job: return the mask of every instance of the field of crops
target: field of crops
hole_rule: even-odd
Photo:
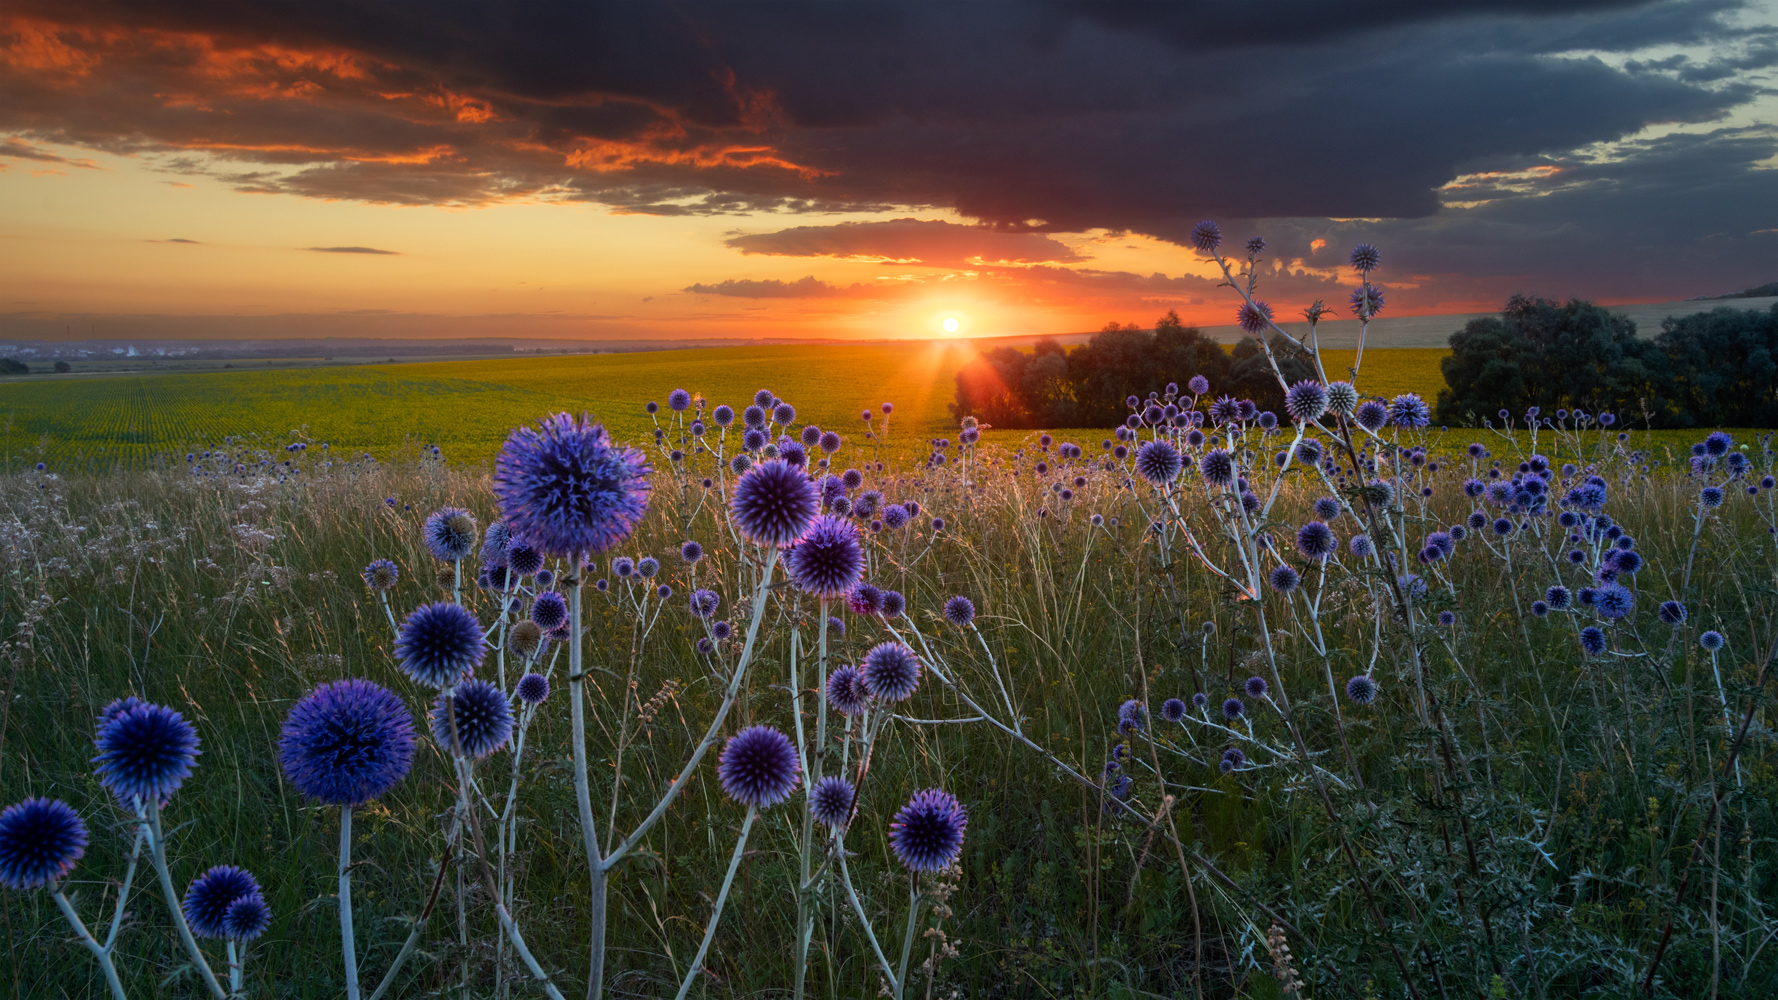
[[[253,436],[271,447],[299,439],[382,456],[437,443],[452,457],[480,460],[490,455],[504,434],[497,432],[549,410],[589,410],[623,438],[645,433],[649,424],[636,399],[663,400],[674,387],[700,387],[715,402],[741,403],[764,384],[793,389],[804,419],[848,433],[861,428],[858,400],[866,390],[896,404],[890,440],[947,435],[957,428],[946,407],[953,397],[955,373],[969,355],[956,346],[908,344],[855,346],[776,346],[350,367],[82,378],[49,378],[0,385],[0,421],[6,421],[6,468],[42,461],[64,470],[146,466],[158,455],[205,449],[227,435]],[[1447,351],[1426,349],[1371,349],[1366,352],[1359,384],[1369,393],[1385,396],[1415,390],[1432,402],[1443,384],[1437,362]],[[1327,351],[1330,368],[1349,366],[1352,352]]]

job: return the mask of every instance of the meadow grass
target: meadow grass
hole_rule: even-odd
[[[1427,608],[1457,615],[1426,639],[1423,675],[1401,653],[1399,623],[1369,615],[1365,574],[1328,571],[1319,623],[1329,652],[1317,655],[1300,604],[1266,595],[1267,631],[1256,628],[1255,603],[1181,553],[1162,559],[1126,470],[1099,468],[1096,430],[1083,460],[1043,474],[1009,444],[979,449],[967,485],[956,467],[895,458],[866,484],[926,508],[913,526],[871,537],[872,579],[907,594],[911,618],[979,697],[994,689],[984,651],[996,657],[1029,738],[1078,773],[1097,778],[1110,758],[1124,761],[1133,809],[1163,821],[1157,834],[1035,752],[978,723],[953,691],[928,679],[904,712],[932,723],[891,726],[854,826],[852,868],[873,920],[896,920],[900,875],[886,847],[887,819],[913,788],[947,788],[972,816],[944,936],[959,952],[913,988],[930,997],[1280,997],[1267,934],[1287,939],[1310,997],[1630,995],[1668,918],[1678,927],[1655,987],[1658,996],[1764,996],[1778,986],[1773,750],[1762,709],[1735,776],[1722,772],[1728,737],[1702,629],[1730,637],[1717,662],[1735,711],[1754,697],[1778,607],[1769,494],[1733,497],[1693,535],[1696,485],[1670,464],[1650,469],[1609,435],[1539,446],[1553,460],[1591,464],[1612,479],[1611,511],[1648,562],[1633,583],[1642,599],[1613,657],[1582,657],[1570,620],[1525,611],[1560,572],[1526,548],[1508,565],[1471,539],[1439,571]],[[172,804],[178,880],[223,861],[250,868],[266,888],[276,921],[249,953],[253,995],[334,998],[341,978],[333,888],[334,811],[304,804],[275,766],[276,731],[294,700],[321,682],[351,675],[386,683],[422,712],[427,699],[393,667],[389,624],[356,575],[374,557],[401,565],[395,612],[450,595],[417,531],[425,513],[447,504],[493,515],[487,468],[478,462],[334,463],[308,452],[306,475],[196,478],[180,467],[70,477],[23,472],[1,479],[0,802],[51,794],[76,805],[96,834],[69,887],[91,921],[113,895],[128,827],[91,773],[93,714],[125,692],[173,706],[197,724],[205,755]],[[588,593],[595,802],[622,830],[671,777],[709,720],[716,677],[692,647],[700,632],[682,604],[693,574],[672,555],[688,536],[711,550],[696,579],[734,601],[735,544],[719,533],[696,471],[662,474],[645,524],[617,554],[660,556],[673,588],[657,635],[637,651],[635,615]],[[709,759],[613,889],[609,992],[621,997],[670,995],[696,943],[743,811],[720,795]],[[584,975],[587,910],[562,693],[530,732],[517,898],[533,949],[569,984]],[[374,983],[424,902],[440,857],[448,764],[427,741],[412,777],[359,813],[355,901],[366,980]],[[785,806],[761,819],[696,996],[786,996],[795,913],[795,809]],[[42,894],[2,893],[11,996],[100,997],[104,986]],[[495,996],[498,934],[484,907],[468,914],[465,948],[443,906],[396,995]],[[1258,747],[1289,742],[1278,715],[1250,698],[1255,744],[1155,718],[1164,697],[1237,697],[1273,647],[1310,757],[1267,756]],[[791,635],[807,650],[820,615],[814,601],[786,589],[771,602],[771,627],[730,725],[790,725]],[[143,891],[132,906],[120,962],[134,995],[200,996],[158,899]],[[874,996],[880,979],[843,901],[821,898],[810,987],[814,996]],[[1456,488],[1469,466],[1446,441],[1433,495],[1412,517],[1427,529],[1460,521],[1473,506]],[[683,377],[655,354],[607,391],[628,409]],[[831,609],[848,622],[834,657],[850,661],[888,634],[876,620]],[[1293,476],[1283,485],[1279,530],[1303,522],[1321,489]],[[984,647],[937,616],[954,593],[975,601]],[[621,728],[641,703],[653,706],[620,762],[629,795],[611,797]],[[1377,703],[1355,707],[1336,689],[1365,668],[1383,684]],[[1118,729],[1120,702],[1145,699],[1154,743]],[[494,415],[441,396],[439,420],[469,427]],[[1251,747],[1252,769],[1221,773],[1214,759],[1230,741]],[[1653,605],[1671,595],[1693,609],[1683,628],[1656,623]],[[549,360],[525,389],[532,413],[551,404]],[[1733,786],[1717,830],[1703,827],[1712,789]],[[1416,705],[1443,705],[1443,744]],[[734,375],[734,396],[769,381],[757,370]],[[472,588],[467,599],[488,620],[492,601]],[[1693,888],[1676,904],[1673,889],[1688,869]],[[1710,845],[1702,865],[1688,864],[1695,840]]]

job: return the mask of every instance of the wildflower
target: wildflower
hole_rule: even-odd
[[[785,545],[801,537],[817,514],[819,502],[816,486],[800,471],[782,460],[771,459],[754,466],[736,482],[729,509],[736,525],[746,537],[760,545]]]
[[[1188,381],[1187,386],[1193,395],[1201,396],[1209,392],[1209,384],[1207,378],[1200,374],[1192,376]]]
[[[1239,747],[1231,747],[1224,751],[1219,762],[1219,769],[1224,773],[1242,769],[1246,763],[1245,753]]]
[[[769,726],[758,725],[744,729],[727,741],[718,761],[718,778],[724,793],[739,803],[754,808],[765,808],[787,800],[796,786],[801,770],[795,749],[784,734]]]
[[[1141,701],[1133,699],[1123,702],[1118,708],[1118,731],[1128,733],[1142,729],[1145,725],[1147,712],[1145,707]]]
[[[486,757],[503,747],[511,734],[512,722],[511,705],[505,694],[496,686],[480,680],[469,680],[456,685],[448,695],[451,699],[447,714],[446,692],[439,695],[430,714],[431,732],[441,747],[452,748],[450,724],[454,715],[459,744],[464,755],[473,759]]]
[[[856,798],[856,790],[850,782],[843,778],[835,776],[827,776],[817,782],[809,794],[809,806],[811,815],[817,822],[830,827],[841,827],[849,821]]]
[[[735,422],[735,408],[725,404],[711,411],[710,418],[715,421],[717,427],[725,427]]]
[[[1450,627],[1455,625],[1456,621],[1456,616],[1454,612],[1447,610],[1439,612],[1436,619],[1438,624],[1444,627]]]
[[[519,681],[516,687],[516,694],[519,700],[527,704],[534,705],[540,704],[548,698],[550,691],[550,685],[548,679],[542,675],[535,673],[526,673]]]
[[[970,599],[961,595],[950,598],[944,605],[943,612],[947,620],[960,627],[965,627],[971,624],[976,613],[976,609]]]
[[[1358,406],[1355,412],[1355,418],[1361,427],[1373,433],[1382,428],[1389,418],[1389,410],[1381,402],[1374,400],[1368,400]]]
[[[446,507],[435,512],[427,517],[422,526],[423,539],[430,552],[441,561],[452,562],[466,558],[473,548],[476,538],[476,522],[469,512],[460,508]]]
[[[471,613],[455,603],[441,602],[421,606],[410,613],[399,628],[395,648],[398,665],[412,680],[435,688],[444,688],[473,671],[483,658],[485,650],[481,625]]]
[[[901,593],[891,590],[887,590],[882,593],[881,614],[887,618],[896,618],[901,616],[906,606],[906,599]]]
[[[1389,404],[1390,419],[1396,426],[1414,428],[1427,426],[1430,422],[1430,410],[1426,403],[1416,393],[1405,393],[1395,397]]]
[[[773,409],[772,414],[775,422],[781,425],[789,425],[794,421],[796,413],[795,407],[787,403],[779,402]]]
[[[1358,674],[1346,683],[1346,697],[1351,699],[1354,705],[1368,705],[1372,702],[1377,700],[1377,696],[1381,689],[1377,687],[1377,682],[1368,674]]]
[[[1310,521],[1301,526],[1296,533],[1295,540],[1298,550],[1307,558],[1314,560],[1325,560],[1337,550],[1338,542],[1330,527],[1322,521]]]
[[[1344,381],[1331,382],[1327,387],[1328,401],[1328,409],[1332,412],[1342,415],[1351,415],[1358,405],[1359,398],[1356,389],[1350,382]]]
[[[252,875],[239,867],[228,865],[211,867],[191,883],[183,899],[182,908],[188,925],[195,936],[202,938],[219,938],[230,937],[225,928],[224,916],[232,905],[247,897],[263,897],[261,889]]]
[[[62,801],[45,798],[30,798],[10,806],[0,813],[0,884],[15,890],[26,890],[50,884],[66,875],[83,855],[89,839],[87,829],[77,813]]]
[[[865,656],[862,673],[865,690],[875,699],[885,702],[903,701],[912,696],[919,683],[922,667],[921,661],[911,648],[899,642],[884,642],[871,649]]]
[[[882,610],[882,590],[869,583],[859,583],[847,593],[848,608],[852,613],[862,615],[879,615]]]
[[[1724,491],[1720,487],[1712,486],[1706,486],[1700,490],[1699,501],[1702,507],[1711,509],[1719,507],[1723,504],[1725,497]]]
[[[520,577],[532,576],[542,569],[544,562],[544,555],[536,549],[515,539],[508,545],[506,553],[507,565],[513,573]]]
[[[612,444],[603,425],[560,412],[539,421],[537,429],[519,427],[508,438],[495,462],[493,490],[516,535],[544,554],[562,557],[607,550],[629,538],[644,514],[652,487],[648,478],[652,470],[641,451]]]
[[[1162,704],[1161,715],[1166,721],[1177,723],[1183,720],[1187,711],[1187,704],[1179,698],[1169,698]]]
[[[1273,588],[1282,594],[1289,594],[1298,586],[1301,580],[1300,574],[1292,567],[1288,565],[1280,565],[1272,570],[1269,576],[1268,581]]]
[[[569,611],[562,595],[553,591],[543,591],[533,601],[530,613],[531,620],[546,631],[562,627],[568,621]]]
[[[1342,508],[1339,500],[1333,497],[1322,497],[1314,502],[1314,511],[1317,518],[1324,522],[1330,522],[1340,515]]]
[[[1348,548],[1353,555],[1361,559],[1368,558],[1374,552],[1374,548],[1367,534],[1356,534],[1348,541]]]
[[[1246,710],[1240,699],[1231,697],[1224,702],[1221,709],[1223,716],[1230,721],[1240,719]]]
[[[891,504],[883,508],[881,518],[885,526],[890,529],[899,529],[909,522],[910,516],[906,508],[899,504]]]
[[[1531,609],[1534,616],[1541,618],[1547,616],[1551,608],[1550,604],[1544,600],[1540,599],[1532,602]]]
[[[385,688],[369,681],[350,679],[323,685],[298,702],[282,726],[279,744],[279,762],[285,774],[302,794],[330,805],[352,806],[378,798],[406,776],[411,767],[414,750],[414,735],[411,717],[399,698]]]
[[[177,711],[158,705],[142,703],[114,715],[100,727],[95,744],[99,754],[93,758],[101,784],[123,801],[165,802],[190,774],[200,750],[196,730]]]
[[[1181,455],[1172,445],[1163,440],[1156,439],[1145,442],[1136,451],[1136,469],[1141,476],[1154,485],[1163,486],[1177,478],[1182,470],[1183,462]]]
[[[1598,590],[1594,600],[1594,606],[1601,616],[1611,619],[1621,618],[1629,614],[1634,607],[1634,593],[1617,583],[1612,583]]]
[[[1252,675],[1244,684],[1244,690],[1249,697],[1257,699],[1265,697],[1268,690],[1268,684],[1264,678]]]
[[[1235,479],[1235,467],[1233,457],[1227,449],[1215,448],[1205,453],[1200,461],[1200,470],[1206,483],[1214,487],[1226,487]]]
[[[915,872],[938,872],[950,866],[960,853],[967,824],[967,813],[952,794],[937,789],[928,789],[916,793],[896,815],[891,823],[889,837],[891,849],[904,866]]]
[[[1605,651],[1607,644],[1604,634],[1598,627],[1589,626],[1582,629],[1579,634],[1580,645],[1586,655],[1595,657],[1600,655]]]
[[[732,625],[726,620],[719,620],[711,626],[712,635],[719,640],[724,640],[728,638],[732,635],[733,629]],[[830,624],[838,619],[829,619]]]
[[[712,591],[705,589],[697,589],[691,595],[689,601],[690,610],[698,618],[709,619],[714,615],[720,603],[720,596]]]
[[[1384,307],[1386,300],[1382,289],[1366,282],[1350,294],[1350,307],[1354,313],[1366,319],[1376,316]]]
[[[1704,442],[1704,450],[1710,457],[1721,457],[1728,452],[1733,442],[1732,436],[1724,431],[1716,431],[1707,436]]]
[[[1726,643],[1726,639],[1719,631],[1709,630],[1701,634],[1699,638],[1699,645],[1706,650],[1714,652],[1723,648]]]
[[[1680,602],[1673,599],[1660,603],[1657,612],[1659,618],[1663,623],[1675,626],[1684,624],[1688,616],[1687,608]]]
[[[1207,694],[1203,692],[1197,692],[1192,696],[1191,701],[1192,706],[1201,710],[1207,707],[1209,699]]]
[[[1196,224],[1191,231],[1190,238],[1194,247],[1205,253],[1214,253],[1221,244],[1223,237],[1218,224],[1211,220],[1203,220]]]
[[[865,707],[868,696],[861,672],[854,666],[840,666],[829,675],[825,694],[828,706],[846,716],[858,715]]]
[[[1355,246],[1350,255],[1350,262],[1353,269],[1362,272],[1368,272],[1377,268],[1380,263],[1380,253],[1376,247],[1367,243],[1362,243]]]
[[[387,559],[377,559],[366,565],[361,575],[367,586],[374,591],[383,592],[392,589],[399,578],[399,570],[395,563]]]
[[[1242,305],[1238,311],[1237,320],[1241,328],[1250,334],[1257,334],[1263,331],[1270,323],[1273,313],[1268,303],[1260,300],[1253,300]]]

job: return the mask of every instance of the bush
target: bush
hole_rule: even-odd
[[[1660,383],[1665,406],[1656,421],[1657,426],[1680,428],[1703,426],[1778,427],[1778,307],[1766,311],[1723,308],[1678,318],[1666,318],[1656,342],[1662,359]]]
[[[13,358],[0,358],[0,374],[10,375],[29,374],[31,369],[24,363]]]
[[[55,372],[60,373],[67,373],[72,371],[72,367],[70,363],[64,360],[57,360],[53,367]]]

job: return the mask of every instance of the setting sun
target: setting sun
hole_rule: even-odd
[[[954,333],[958,331],[960,325],[958,319],[954,317],[946,317],[941,324],[945,332],[950,333]]]

